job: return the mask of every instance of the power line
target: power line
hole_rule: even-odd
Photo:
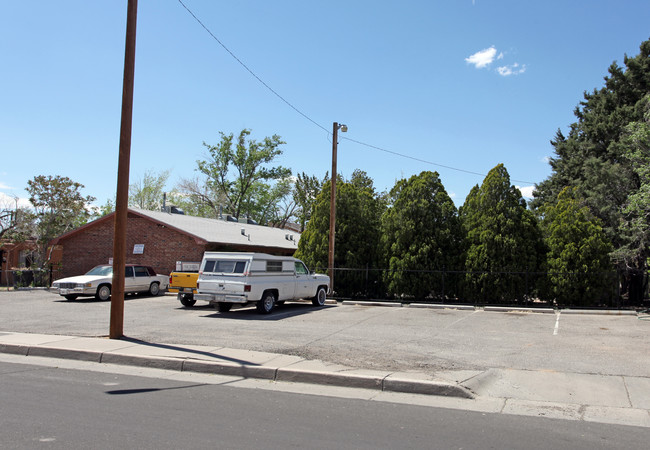
[[[210,36],[248,72],[266,88],[283,102],[306,119],[327,133],[329,138],[333,133],[325,127],[318,123],[283,97],[266,83],[243,62],[222,42],[210,30],[185,4],[182,0],[177,0],[183,7]],[[382,148],[377,146],[345,137],[341,138],[351,142],[397,156],[427,164],[459,172],[485,177],[487,174],[467,170],[436,163]],[[511,181],[521,183],[534,184],[534,182],[511,179]]]
[[[179,2],[196,21],[209,33],[211,37],[225,49],[234,59],[256,79],[271,92],[286,104],[306,119],[308,120],[318,127],[329,133],[327,129],[316,122],[292,104],[273,89],[260,78],[227,47],[213,34],[191,10],[184,4],[182,0],[178,0]]]
[[[355,143],[364,146],[368,147],[387,153],[419,162],[435,166],[441,167],[447,169],[469,174],[485,177],[487,174],[457,168],[445,165],[414,157],[404,154],[389,150],[373,145],[345,137],[341,138]],[[529,184],[535,184],[534,182],[521,180],[511,179],[512,182],[524,183]]]

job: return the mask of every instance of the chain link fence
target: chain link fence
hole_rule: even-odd
[[[464,304],[483,306],[568,307],[604,308],[624,308],[633,306],[621,292],[622,275],[616,271],[595,273],[508,272],[508,271],[493,272],[441,270],[433,270],[401,271],[397,273],[384,269],[364,269],[334,268],[334,299],[365,299],[395,301],[406,303],[417,302],[455,304]],[[400,293],[391,287],[390,280],[400,278],[400,286],[420,286],[417,294],[410,292]],[[585,288],[584,277],[598,281],[593,286],[588,283]],[[646,280],[644,298],[649,299],[648,287]],[[327,274],[327,268],[318,268],[318,272]]]

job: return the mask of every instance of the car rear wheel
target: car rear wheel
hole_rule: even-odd
[[[111,287],[108,285],[101,285],[98,289],[95,296],[96,298],[97,299],[101,301],[105,301],[109,299],[111,295]]]
[[[312,299],[312,304],[315,306],[322,306],[325,304],[326,298],[327,293],[325,288],[321,286],[321,287],[318,288],[316,296]]]
[[[149,294],[152,296],[156,296],[159,294],[160,290],[160,286],[158,282],[152,282],[149,288]]]
[[[269,314],[273,309],[275,305],[276,299],[274,293],[269,291],[265,291],[263,295],[261,300],[257,302],[256,308],[259,313],[265,314]]]

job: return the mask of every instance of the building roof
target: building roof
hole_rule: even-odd
[[[257,225],[233,222],[223,220],[206,218],[156,211],[152,211],[130,208],[131,211],[191,234],[207,242],[214,243],[233,244],[291,249],[296,249],[300,234],[294,231]]]
[[[151,220],[192,236],[199,242],[231,245],[277,248],[293,250],[297,249],[297,245],[301,235],[294,231],[249,224],[226,221],[165,212],[144,210],[137,208],[129,208],[128,212]],[[107,220],[115,214],[113,213],[56,238],[51,244],[57,244],[60,240],[77,233],[97,222]]]

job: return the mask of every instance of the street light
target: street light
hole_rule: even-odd
[[[335,237],[336,215],[336,189],[337,167],[337,146],[338,132],[339,128],[343,132],[347,132],[348,128],[347,125],[334,122],[333,127],[332,154],[331,192],[330,211],[330,228],[329,241],[328,264],[328,272],[330,280],[329,288],[331,293],[333,293],[334,283],[334,259]]]

